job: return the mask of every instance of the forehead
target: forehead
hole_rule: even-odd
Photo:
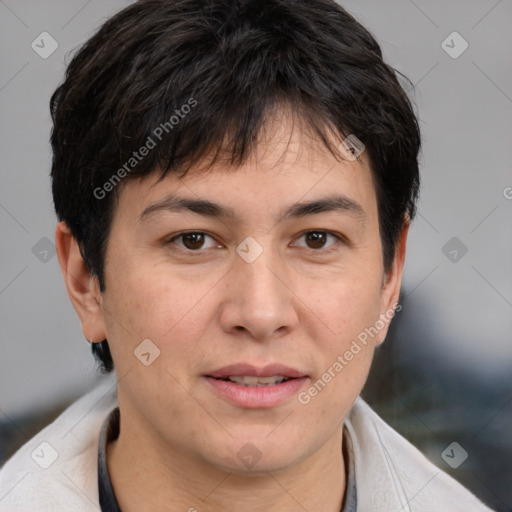
[[[231,165],[229,151],[218,152],[216,162],[211,165],[211,157],[205,157],[203,161],[193,165],[183,178],[170,172],[162,179],[159,171],[140,179],[131,179],[124,183],[119,198],[118,208],[136,213],[139,217],[158,201],[162,201],[172,193],[179,193],[179,197],[207,199],[227,205],[225,210],[235,214],[233,208],[251,211],[260,215],[262,211],[277,213],[285,205],[326,196],[343,195],[347,200],[361,205],[369,216],[376,207],[375,187],[368,156],[365,151],[355,160],[346,158],[342,160],[336,158],[320,139],[309,133],[300,120],[285,110],[277,112],[263,127],[257,141],[246,161],[240,165]],[[345,147],[334,137],[330,140],[335,148],[339,146],[342,156],[347,156]]]

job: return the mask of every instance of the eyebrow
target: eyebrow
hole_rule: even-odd
[[[216,203],[206,199],[195,199],[170,195],[160,201],[148,205],[142,212],[139,217],[139,221],[144,221],[155,213],[164,212],[179,212],[184,210],[188,210],[203,216],[215,218],[223,218],[227,220],[234,220],[237,216],[235,212],[232,208]],[[312,215],[330,212],[338,212],[347,213],[353,216],[359,221],[364,222],[367,217],[363,208],[360,204],[344,195],[332,195],[326,197],[307,202],[301,202],[295,203],[283,211],[278,217],[279,222],[293,218],[300,218]]]

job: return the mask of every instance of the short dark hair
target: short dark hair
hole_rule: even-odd
[[[267,115],[282,104],[290,108],[337,159],[342,156],[328,134],[335,134],[340,140],[354,134],[365,146],[375,182],[385,271],[391,266],[400,232],[405,220],[414,218],[419,186],[418,155],[421,143],[419,126],[410,101],[395,72],[409,80],[384,62],[380,47],[370,32],[333,0],[142,0],[130,5],[105,22],[74,56],[68,66],[64,82],[55,91],[50,102],[53,125],[51,137],[53,156],[51,176],[55,209],[59,220],[65,221],[77,241],[89,272],[98,277],[101,292],[105,290],[104,257],[112,218],[119,191],[118,181],[160,173],[176,172],[183,176],[193,164],[214,153],[213,163],[220,152],[230,155],[230,165],[241,165],[254,148]],[[113,370],[113,361],[106,341],[93,344],[93,352],[106,372]],[[144,158],[134,158],[146,147]]]

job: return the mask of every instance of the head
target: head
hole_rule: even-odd
[[[231,470],[236,462],[232,446],[257,441],[268,456],[268,468],[284,467],[300,439],[308,440],[296,454],[296,460],[314,451],[337,428],[365,383],[375,347],[384,340],[399,294],[409,222],[413,219],[419,184],[417,156],[420,148],[420,130],[409,100],[372,35],[333,0],[294,1],[150,0],[136,2],[110,19],[73,57],[64,80],[51,98],[54,202],[60,223],[57,232],[59,259],[69,294],[104,372],[115,367],[121,380],[119,402],[140,428],[153,430],[155,437]],[[212,373],[238,362],[260,367],[279,362],[302,374],[301,396],[269,408],[236,406],[211,387]],[[208,436],[201,432],[210,403],[221,424],[211,424]],[[287,410],[294,414],[273,436],[265,437]],[[363,150],[356,159],[347,148],[353,140]],[[362,341],[361,332],[373,332]],[[170,418],[181,418],[169,427]]]

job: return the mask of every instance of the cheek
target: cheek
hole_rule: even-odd
[[[189,283],[176,277],[173,278],[160,272],[132,269],[124,274],[129,278],[120,279],[113,283],[105,297],[107,335],[116,360],[131,358],[134,350],[144,339],[150,339],[161,350],[162,360],[166,359],[166,352],[172,352],[174,361],[177,351],[187,352],[192,344],[187,341],[199,339],[203,328],[208,324],[208,301],[204,299],[208,289],[208,283]]]
[[[380,297],[380,282],[377,278],[373,279],[362,279],[353,278],[337,282],[330,285],[321,292],[314,295],[309,290],[309,297],[313,302],[315,311],[323,322],[329,335],[327,339],[337,348],[349,342],[361,332],[375,323],[379,317]]]
[[[323,423],[330,424],[342,420],[348,412],[353,402],[359,394],[367,379],[374,353],[373,337],[367,333],[379,317],[379,289],[375,282],[364,281],[365,286],[357,280],[330,287],[315,299],[315,308],[322,322],[316,321],[318,329],[313,336],[315,353],[317,358],[316,371],[311,383],[302,396],[302,403],[308,403],[309,407],[316,409],[316,421],[319,429]]]

